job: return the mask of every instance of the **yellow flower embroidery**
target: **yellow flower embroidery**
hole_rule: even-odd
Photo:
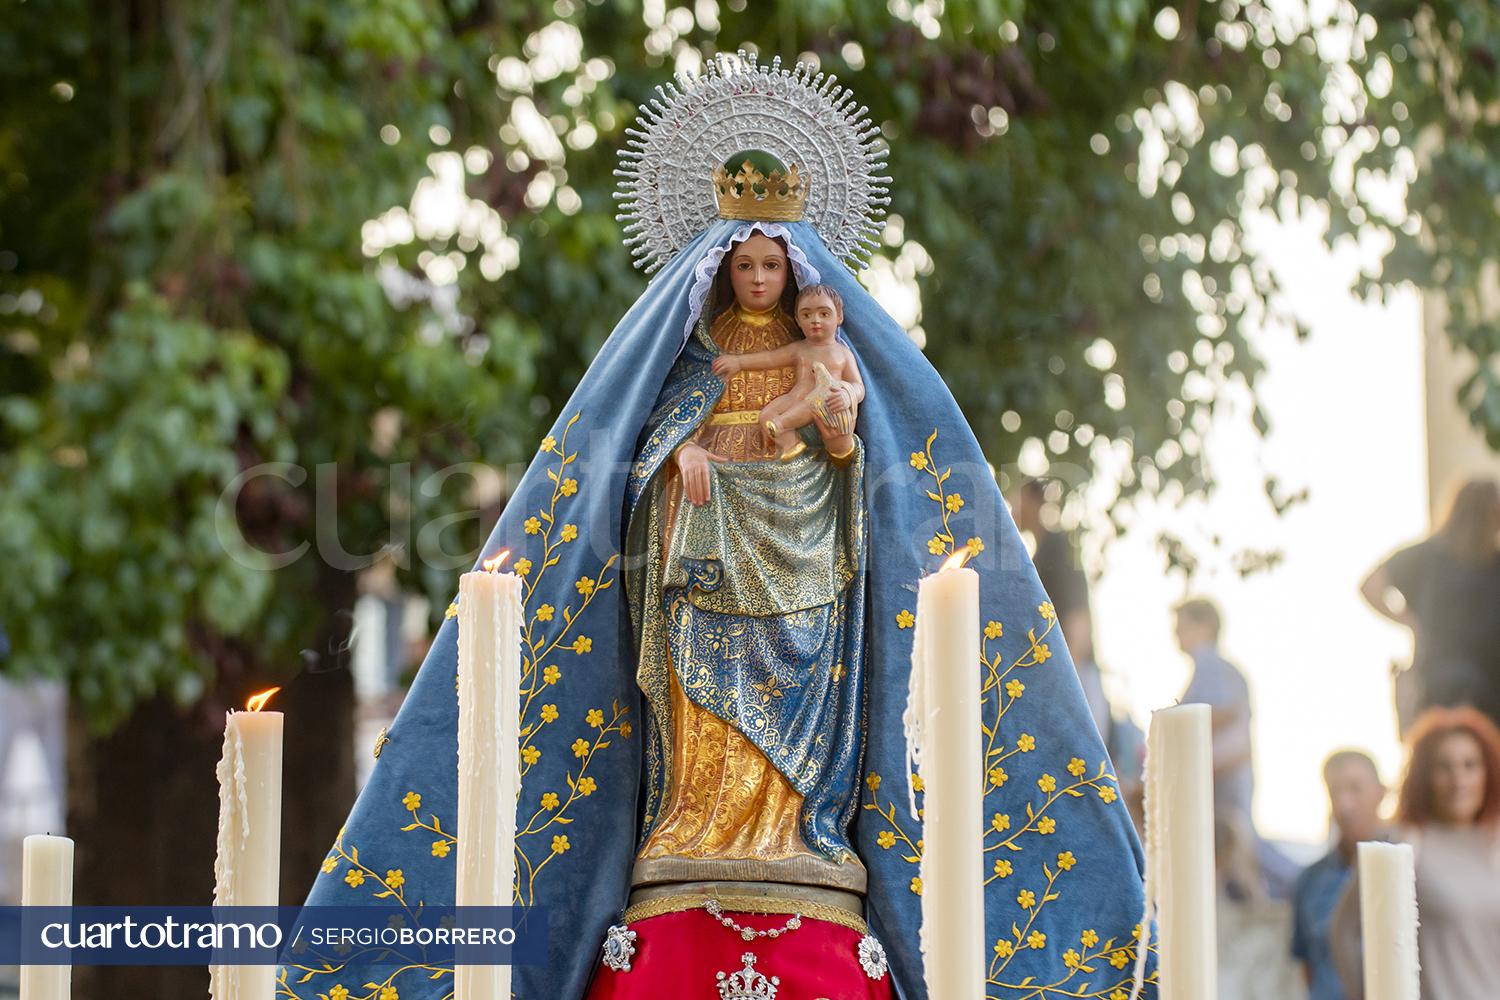
[[[908,629],[912,628],[915,622],[915,617],[911,611],[903,609],[896,616],[896,622],[899,629]]]
[[[578,530],[575,524],[569,523],[564,525],[561,531],[560,538],[562,542],[570,542],[576,539],[578,535]]]
[[[401,888],[404,884],[404,876],[402,870],[398,869],[387,870],[385,881],[388,887],[395,889]]]
[[[457,617],[458,613],[458,605],[456,601],[448,605],[445,611],[445,619],[451,619]]]
[[[532,567],[532,563],[529,559],[521,558],[515,563],[514,568],[515,573],[519,576],[524,577],[528,575]]]
[[[559,804],[559,796],[554,792],[546,792],[541,796],[540,805],[545,810],[551,810],[557,808]]]
[[[965,502],[960,494],[956,493],[947,496],[945,502],[946,509],[951,513],[956,513],[964,506]]]
[[[1048,835],[1055,832],[1056,826],[1055,820],[1050,817],[1044,816],[1038,821],[1037,826],[1038,832],[1043,835]]]
[[[1027,733],[1021,733],[1017,740],[1017,747],[1020,752],[1028,753],[1035,749],[1036,744],[1034,737]]]
[[[570,847],[567,835],[555,835],[552,840],[552,852],[555,854],[565,853]]]
[[[586,716],[586,724],[592,727],[598,727],[602,725],[604,717],[602,710],[596,708],[589,710]]]
[[[549,622],[553,619],[555,610],[552,605],[544,603],[537,610],[536,616],[539,622]]]
[[[921,452],[912,452],[910,456],[910,465],[914,468],[920,471],[926,469],[928,464],[927,459],[925,454]]]
[[[575,586],[578,592],[586,597],[592,594],[595,588],[595,581],[591,578],[586,576],[581,578],[576,582]]]
[[[1048,793],[1055,791],[1056,787],[1056,781],[1054,777],[1049,774],[1044,773],[1038,780],[1037,784],[1042,791]]]
[[[1011,822],[1008,814],[996,812],[992,819],[992,828],[998,832],[1003,832],[1010,828]]]
[[[541,523],[537,517],[533,516],[526,519],[523,523],[523,529],[526,534],[531,535],[539,534]]]
[[[995,874],[1001,878],[1006,878],[1013,873],[1013,867],[1011,862],[1004,859],[1000,859],[995,862],[993,869]]]
[[[919,875],[918,877],[913,877],[910,884],[910,888],[913,893],[920,896],[922,893],[922,880]]]
[[[559,486],[559,493],[565,497],[570,497],[577,493],[578,487],[577,479],[569,478],[564,478]]]
[[[946,549],[946,544],[941,537],[935,535],[928,541],[928,548],[930,553],[935,555],[943,553]]]
[[[1008,779],[1007,773],[1003,767],[994,767],[989,771],[988,776],[990,784],[996,788],[1002,787]]]
[[[582,795],[587,796],[591,795],[597,788],[594,777],[585,777],[580,779],[577,785],[578,790]]]
[[[620,727],[620,733],[623,738],[629,738],[633,731],[632,725],[628,722],[624,722]]]
[[[361,886],[365,880],[365,876],[363,872],[356,868],[351,868],[346,874],[344,880],[351,888],[357,888]]]
[[[1123,969],[1130,961],[1126,951],[1122,949],[1112,954],[1109,958],[1109,963],[1116,969]]]
[[[918,792],[925,792],[925,782],[919,774],[912,774],[911,779],[911,783],[913,791]]]
[[[1110,994],[1108,1000],[1128,1000],[1128,995],[1125,990],[1116,987]],[[1111,964],[1114,964],[1116,958],[1110,957]],[[1123,961],[1120,965],[1116,965],[1116,968],[1123,968]]]
[[[1036,901],[1035,894],[1030,890],[1021,890],[1017,897],[1017,904],[1024,909],[1029,909],[1033,907]]]
[[[992,640],[1000,638],[1003,634],[1003,626],[1000,621],[991,620],[986,623],[984,630],[985,637]]]
[[[578,654],[585,654],[591,651],[592,645],[592,638],[581,635],[576,637],[572,645],[573,651]]]
[[[553,451],[556,445],[555,436],[549,435],[542,440],[540,448],[542,452],[549,452]]]
[[[409,811],[415,811],[421,808],[421,798],[420,794],[414,791],[410,791],[403,796],[402,802],[405,809]]]
[[[964,546],[968,549],[970,558],[976,557],[983,551],[985,547],[984,543],[979,536],[969,537]]]
[[[1086,929],[1081,936],[1081,945],[1086,948],[1091,948],[1097,945],[1099,939],[1095,930],[1091,929]]]
[[[1046,643],[1037,643],[1033,650],[1033,657],[1037,665],[1043,663],[1050,658],[1052,654],[1049,647]]]
[[[544,704],[541,709],[540,714],[543,721],[547,723],[554,721],[558,718],[559,713],[555,704]]]
[[[528,765],[533,765],[539,760],[540,752],[534,745],[528,745],[522,749],[521,754],[523,761]]]
[[[575,757],[582,758],[587,754],[590,746],[588,741],[582,738],[575,740],[571,747]]]
[[[435,857],[442,858],[447,857],[450,852],[450,845],[448,841],[439,840],[441,841],[434,841],[431,845],[431,855]]]
[[[1013,699],[1020,698],[1025,689],[1025,685],[1017,679],[1011,679],[1006,686],[1006,693]]]
[[[888,830],[883,830],[877,836],[877,844],[884,849],[888,849],[895,845],[896,839],[893,832]]]
[[[876,772],[870,772],[866,779],[866,784],[868,788],[872,793],[878,791],[881,783],[881,778]]]
[[[1118,795],[1113,787],[1105,785],[1098,789],[1099,798],[1107,804],[1113,803]]]
[[[346,1000],[349,996],[349,992],[347,988],[340,984],[335,984],[330,991],[329,996],[329,1000]]]
[[[337,866],[337,861],[336,857],[330,856],[323,861],[321,868],[322,872],[326,874],[335,870]]]
[[[1075,777],[1079,777],[1083,775],[1086,770],[1087,766],[1084,760],[1080,758],[1074,757],[1070,761],[1067,767],[1068,772]]]
[[[1013,946],[1011,942],[1004,940],[998,940],[994,946],[994,951],[1000,958],[1007,958],[1013,953]]]
[[[1066,967],[1076,969],[1081,963],[1081,957],[1077,951],[1073,949],[1068,949],[1063,956],[1063,960]]]
[[[544,668],[543,675],[544,684],[549,685],[555,684],[559,681],[561,674],[560,669],[555,665],[549,665]]]
[[[399,1000],[399,995],[396,986],[385,986],[380,991],[379,1000]]]
[[[1032,931],[1027,940],[1028,947],[1035,950],[1039,950],[1045,947],[1046,941],[1046,935],[1038,931]]]
[[[1051,601],[1047,601],[1038,606],[1038,611],[1044,619],[1049,621],[1053,619],[1056,613]]]
[[[1069,871],[1076,863],[1076,859],[1071,851],[1065,851],[1057,854],[1057,863],[1059,868],[1064,871]]]

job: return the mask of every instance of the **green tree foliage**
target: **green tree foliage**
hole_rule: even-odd
[[[364,557],[394,543],[408,584],[424,586],[442,609],[463,559],[418,558],[421,528],[460,554],[480,540],[469,475],[434,475],[458,462],[520,463],[643,282],[620,245],[610,175],[625,126],[654,86],[717,47],[814,58],[854,89],[892,144],[893,205],[883,268],[920,289],[920,334],[997,463],[1036,438],[1054,461],[1086,469],[1103,445],[1129,451],[1121,494],[1208,488],[1200,441],[1223,385],[1255,378],[1254,330],[1287,315],[1269,266],[1241,239],[1250,212],[1326,211],[1329,241],[1386,235],[1389,267],[1364,289],[1407,280],[1446,298],[1458,342],[1487,361],[1500,347],[1479,306],[1496,189],[1495,13],[1487,1],[1319,5],[1316,23],[1290,3],[1120,0],[889,0],[497,3],[492,0],[282,0],[200,3],[5,0],[0,36],[0,607],[15,650],[10,669],[69,677],[91,718],[107,727],[155,692],[191,701],[224,676],[293,665],[325,632]],[[1500,445],[1500,390],[1493,367],[1480,367],[1465,402]],[[266,476],[266,462],[300,471]]]

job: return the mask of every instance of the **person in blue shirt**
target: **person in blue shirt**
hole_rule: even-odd
[[[1380,810],[1386,791],[1372,757],[1360,750],[1340,750],[1329,757],[1323,768],[1337,840],[1331,851],[1300,874],[1293,895],[1294,920],[1291,954],[1301,962],[1308,985],[1308,1000],[1349,1000],[1351,994],[1341,982],[1333,960],[1328,933],[1335,909],[1353,869],[1358,842],[1385,838]]]

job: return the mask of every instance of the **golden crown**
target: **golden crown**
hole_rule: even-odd
[[[784,172],[774,168],[768,175],[757,169],[747,158],[733,176],[722,165],[716,168],[712,176],[719,216],[724,219],[776,221],[797,221],[802,219],[807,198],[807,186],[794,163]]]

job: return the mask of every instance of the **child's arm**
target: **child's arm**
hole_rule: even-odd
[[[714,374],[724,378],[745,370],[762,370],[792,365],[797,362],[799,344],[794,342],[772,350],[738,354],[722,354],[713,361],[712,368]]]
[[[841,379],[848,385],[852,403],[856,405],[863,401],[865,397],[865,389],[856,360],[852,352],[846,348],[843,370],[840,374]]]

